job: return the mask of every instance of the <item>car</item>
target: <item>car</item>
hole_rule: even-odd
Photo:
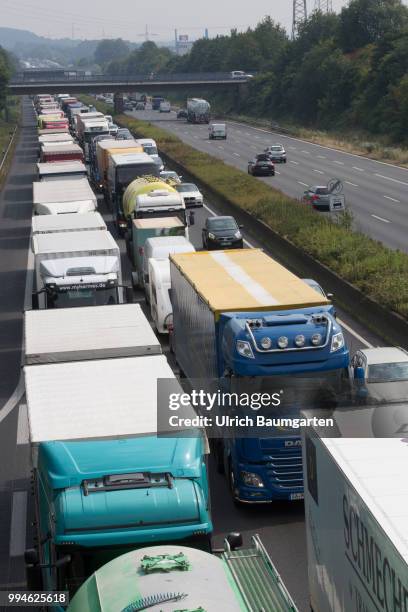
[[[275,176],[275,170],[274,163],[269,159],[268,155],[264,153],[265,154],[259,154],[252,160],[248,161],[248,173],[254,176],[259,175],[268,175]]]
[[[203,196],[196,185],[192,183],[182,183],[174,187],[183,197],[186,208],[195,207],[203,207]]]
[[[170,113],[171,111],[171,106],[170,102],[169,102],[165,100],[166,101],[164,101],[160,103],[159,112],[162,113]]]
[[[170,180],[180,185],[182,177],[177,174],[177,172],[168,170],[165,170],[160,172],[160,178],[164,180]]]
[[[209,139],[222,139],[226,140],[227,138],[227,128],[226,124],[222,123],[223,124],[219,123],[215,124],[211,124],[209,127]]]
[[[109,126],[109,132],[112,136],[116,136],[119,129],[118,125],[114,124],[115,123],[110,123]]]
[[[232,79],[244,79],[253,78],[253,75],[247,73],[241,70],[235,70],[230,73]]]
[[[303,278],[302,280],[325,298],[329,300],[333,300],[334,294],[332,293],[326,293],[319,283],[313,279]],[[335,317],[337,318],[337,314],[334,305],[332,305],[330,309],[331,314]]]
[[[129,101],[125,101],[123,107],[125,111],[132,111],[133,109],[133,104]]]
[[[378,347],[374,348],[363,348],[358,350],[351,359],[350,372],[350,378],[355,381],[353,389],[356,396],[365,403],[381,404],[408,400],[408,351],[398,347]]]
[[[161,158],[158,154],[150,154],[150,157],[152,157],[155,163],[159,168],[159,170],[160,172],[164,171],[165,167],[163,162]]]
[[[143,110],[145,110],[145,103],[140,101],[134,104],[134,110],[138,111]]]
[[[177,115],[177,119],[187,118],[187,109],[183,108],[182,108],[178,110]]]
[[[134,138],[130,131],[126,128],[119,128],[116,135],[116,139],[119,140],[133,140]]]
[[[316,186],[312,186],[305,190],[302,198],[305,203],[310,204],[313,208],[323,210],[330,210],[329,193],[327,186],[318,185]]]
[[[243,248],[243,237],[240,230],[243,226],[238,225],[235,219],[231,216],[213,216],[206,219],[205,225],[202,231],[202,241],[203,249],[207,250],[237,248]]]
[[[277,143],[269,146],[264,150],[271,160],[276,163],[286,163],[287,161],[286,156],[286,152],[282,144]]]

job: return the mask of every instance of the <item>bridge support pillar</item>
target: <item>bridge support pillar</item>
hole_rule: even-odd
[[[114,112],[115,114],[119,114],[123,113],[124,107],[124,103],[123,94],[121,93],[115,92],[114,95]]]

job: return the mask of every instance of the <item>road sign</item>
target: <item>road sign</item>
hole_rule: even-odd
[[[328,192],[332,194],[338,194],[342,192],[343,188],[342,182],[338,179],[337,178],[333,178],[331,179],[330,179],[327,185]]]

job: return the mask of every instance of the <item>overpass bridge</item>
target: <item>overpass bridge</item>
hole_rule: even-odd
[[[189,93],[198,93],[209,89],[232,90],[238,93],[243,86],[250,81],[250,77],[232,78],[231,73],[214,72],[216,73],[181,73],[149,75],[145,74],[140,74],[129,76],[118,76],[104,75],[100,76],[78,75],[56,75],[51,73],[49,77],[42,75],[31,74],[18,75],[10,80],[8,88],[10,95],[33,95],[43,93],[55,94],[68,92],[72,94],[81,93],[98,93],[111,92],[115,93],[136,91],[140,91],[150,94],[171,91],[188,89]]]

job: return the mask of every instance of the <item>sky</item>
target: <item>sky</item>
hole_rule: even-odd
[[[72,0],[65,2],[59,0],[0,0],[1,10],[1,26],[30,30],[39,35],[53,38],[72,37],[78,39],[120,38],[140,43],[146,38],[145,33],[147,27],[149,39],[155,41],[168,41],[174,39],[174,29],[177,28],[179,34],[187,34],[191,40],[203,37],[206,26],[210,37],[220,34],[228,34],[231,28],[242,30],[255,25],[267,14],[290,31],[292,15],[292,0],[203,0],[199,2],[190,0]],[[332,0],[333,9],[337,11],[347,4],[347,0]],[[315,0],[307,0],[308,11],[313,11]]]

